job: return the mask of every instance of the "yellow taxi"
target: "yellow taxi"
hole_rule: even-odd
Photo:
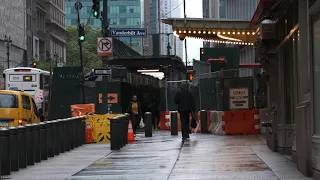
[[[40,122],[39,115],[35,102],[31,95],[28,94],[23,92],[18,91],[0,90],[0,127],[9,127],[34,123],[38,123]]]

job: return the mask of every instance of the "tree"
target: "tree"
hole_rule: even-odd
[[[102,36],[101,35],[101,30],[99,29],[92,29],[91,26],[85,26],[85,40],[86,41],[82,42],[83,57],[84,73],[88,72],[92,69],[102,67],[102,63],[101,59],[97,56],[97,38]],[[78,38],[79,40],[77,26],[70,26],[66,28],[68,33],[68,37],[67,41],[66,50],[67,57],[66,58],[66,62],[65,66],[71,67],[80,66],[80,51],[78,43]],[[43,60],[38,62],[37,65],[38,68],[49,71],[50,69],[50,60],[46,59],[48,60]],[[55,67],[56,63],[53,59],[52,66]]]
[[[92,29],[91,26],[86,26],[85,29],[85,40],[82,44],[83,54],[83,59],[84,71],[85,73],[91,70],[92,69],[102,67],[102,63],[101,59],[97,56],[97,38],[102,36],[101,35],[101,30],[99,29]],[[78,42],[78,33],[77,26],[70,26],[72,27],[67,27],[68,35],[67,45],[66,50],[67,53],[66,66],[80,66],[80,52]]]

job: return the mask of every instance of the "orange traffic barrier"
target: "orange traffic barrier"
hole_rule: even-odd
[[[95,104],[74,104],[76,105],[71,105],[71,115],[72,117],[81,116],[85,115],[89,113],[94,113],[95,111]]]
[[[171,112],[167,111],[165,113],[165,130],[170,130],[171,129],[170,126],[170,113]]]
[[[134,141],[135,140],[132,126],[131,120],[129,120],[128,131],[128,138],[127,136],[128,140],[129,141]]]
[[[224,112],[223,120],[225,123],[223,130],[225,130],[226,135],[231,135],[248,134],[246,135],[255,134],[260,134],[260,121],[256,115],[260,112],[257,110],[233,110],[235,111],[230,111]]]
[[[163,130],[165,130],[165,111],[160,111],[160,120],[159,124],[158,129]]]
[[[74,117],[79,116],[83,116],[88,114],[96,112],[95,111],[95,104],[75,104],[70,106],[71,110],[71,116]],[[92,135],[92,126],[89,121],[86,121],[86,133],[85,131],[86,137],[86,143],[93,143],[94,141],[94,139]]]

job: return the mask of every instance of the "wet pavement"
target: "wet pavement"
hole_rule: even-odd
[[[88,144],[77,148],[73,150],[48,159],[40,162],[42,163],[37,163],[33,166],[29,166],[16,172],[12,172],[10,176],[1,176],[1,179],[27,180],[61,180],[69,178],[69,177],[87,167],[94,162],[102,158],[111,153],[110,146],[109,144]]]
[[[152,138],[145,138],[143,134],[138,134],[134,143],[126,146],[119,151],[114,151],[71,177],[68,179],[75,180],[81,180],[85,179],[92,180],[104,179],[121,180],[130,180],[134,179],[145,180],[198,180],[226,180],[228,179],[237,180],[306,180],[312,178],[306,178],[296,170],[295,164],[285,157],[277,153],[272,153],[262,140],[260,136],[217,136],[211,135],[193,134],[190,140],[182,143],[180,136],[171,136],[169,131],[155,131]]]

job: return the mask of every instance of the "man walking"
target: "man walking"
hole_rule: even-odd
[[[195,103],[194,98],[191,92],[188,91],[188,83],[186,82],[182,82],[180,86],[180,91],[176,93],[176,94],[174,98],[175,105],[176,103],[178,107],[178,111],[180,115],[181,124],[182,134],[182,140],[186,140],[186,139],[190,138],[189,135],[190,130],[189,127],[189,117],[191,112],[195,112]]]

